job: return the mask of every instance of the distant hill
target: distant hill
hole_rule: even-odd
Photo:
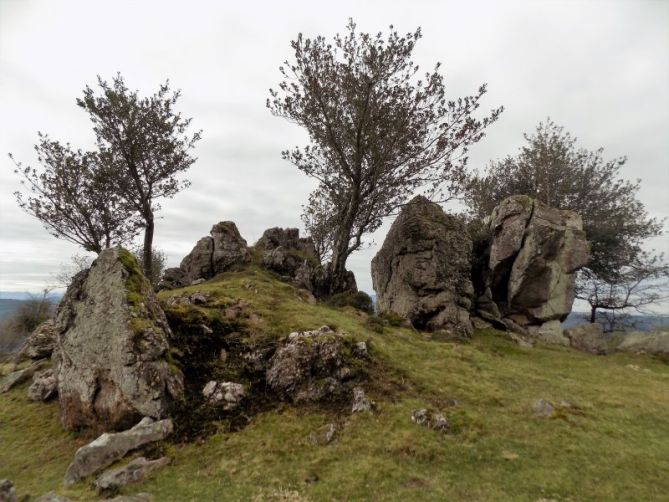
[[[5,319],[18,309],[18,307],[26,300],[12,299],[0,298],[0,321]]]
[[[653,331],[664,328],[669,328],[669,315],[635,315],[631,316],[632,328],[629,328],[625,331],[640,331],[644,332]],[[565,329],[586,322],[588,318],[588,313],[573,311],[562,324]]]

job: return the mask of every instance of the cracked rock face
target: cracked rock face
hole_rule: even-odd
[[[372,261],[372,278],[380,311],[390,311],[409,319],[416,328],[434,330],[444,329],[458,334],[469,335],[472,331],[469,314],[474,292],[471,280],[471,264],[472,242],[462,221],[456,217],[445,213],[439,206],[418,195],[403,208],[387,235],[381,249]]]
[[[571,310],[575,294],[576,272],[588,263],[589,245],[582,227],[582,219],[574,212],[552,208],[527,196],[513,196],[504,200],[494,209],[489,222],[489,229],[491,236],[487,268],[484,272],[485,292],[478,305],[492,302],[502,317],[507,318],[523,328],[530,325],[541,325],[549,321],[564,320]]]
[[[204,387],[202,392],[204,396],[211,404],[220,405],[226,410],[231,410],[237,408],[245,396],[246,393],[243,385],[233,382],[229,382],[209,381]]]
[[[126,428],[144,416],[162,418],[172,400],[180,398],[183,392],[182,374],[170,365],[166,359],[171,331],[148,281],[142,274],[134,257],[124,249],[118,247],[103,251],[88,271],[80,275],[68,289],[57,314],[56,321],[59,333],[52,360],[57,382],[62,424],[67,429],[90,428],[94,430],[116,430]]]
[[[182,261],[179,267],[165,270],[159,289],[172,289],[190,285],[196,281],[210,279],[217,275],[230,269],[233,265],[247,262],[251,259],[247,247],[247,243],[241,236],[235,224],[229,221],[218,223],[211,228],[210,235],[199,240],[193,249]]]

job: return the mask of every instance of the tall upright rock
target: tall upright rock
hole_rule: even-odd
[[[589,247],[580,216],[571,211],[555,209],[527,196],[513,196],[504,200],[494,209],[489,221],[490,244],[487,265],[482,272],[484,290],[479,301],[479,309],[484,315],[504,318],[521,327],[539,326],[552,321],[563,321],[571,310],[575,295],[576,272],[588,263]]]
[[[183,384],[181,372],[168,362],[169,339],[172,335],[164,314],[159,305],[148,280],[143,276],[134,257],[127,250],[117,247],[103,251],[88,270],[77,275],[60,304],[56,319],[58,334],[52,358],[57,379],[62,423],[66,429],[90,428],[96,430],[111,430],[128,428],[143,417],[161,418],[165,416],[171,400],[182,398]]]
[[[417,196],[404,207],[391,227],[381,249],[372,261],[372,279],[380,311],[391,311],[409,319],[416,327],[430,330],[445,329],[460,334],[469,335],[472,330],[469,313],[474,292],[470,276],[471,266],[472,241],[467,232],[463,222],[457,217],[447,214],[436,204],[421,196]]]

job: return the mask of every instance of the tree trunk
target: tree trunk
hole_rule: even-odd
[[[591,305],[590,323],[595,323],[596,321],[596,316],[597,306]]]
[[[148,218],[147,216],[145,223],[146,223],[145,228],[143,250],[143,267],[144,275],[150,280],[152,276],[152,244],[154,232],[154,224],[153,213]]]
[[[331,295],[342,292],[347,289],[346,270],[346,262],[350,237],[350,231],[339,232],[333,247],[332,258],[328,270],[328,274],[329,294]]]

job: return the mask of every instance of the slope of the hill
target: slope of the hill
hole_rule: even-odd
[[[669,364],[648,357],[617,354],[600,358],[560,347],[519,348],[498,331],[477,331],[470,343],[457,343],[429,334],[388,326],[379,334],[365,315],[350,308],[338,309],[308,302],[296,289],[253,267],[243,272],[228,273],[204,284],[158,295],[164,303],[172,296],[201,291],[216,299],[207,306],[168,308],[168,317],[179,313],[220,318],[223,306],[242,298],[254,315],[245,322],[268,339],[327,324],[368,342],[372,358],[367,394],[376,402],[375,412],[351,414],[340,408],[279,404],[249,415],[247,426],[232,429],[221,421],[218,432],[191,443],[163,443],[159,449],[172,458],[172,463],[141,484],[128,486],[123,493],[148,492],[158,501],[261,500],[668,500],[669,484]],[[63,431],[59,423],[57,403],[41,404],[28,403],[24,386],[0,396],[0,478],[12,479],[20,495],[38,496],[52,489],[75,500],[96,500],[88,482],[67,489],[62,488],[63,475],[76,449],[91,438]],[[443,413],[451,425],[446,435],[412,423],[411,411],[426,407]],[[531,409],[536,399],[570,402],[547,418],[537,417]],[[330,444],[323,446],[310,442],[309,434],[328,423],[335,423],[338,431]]]

